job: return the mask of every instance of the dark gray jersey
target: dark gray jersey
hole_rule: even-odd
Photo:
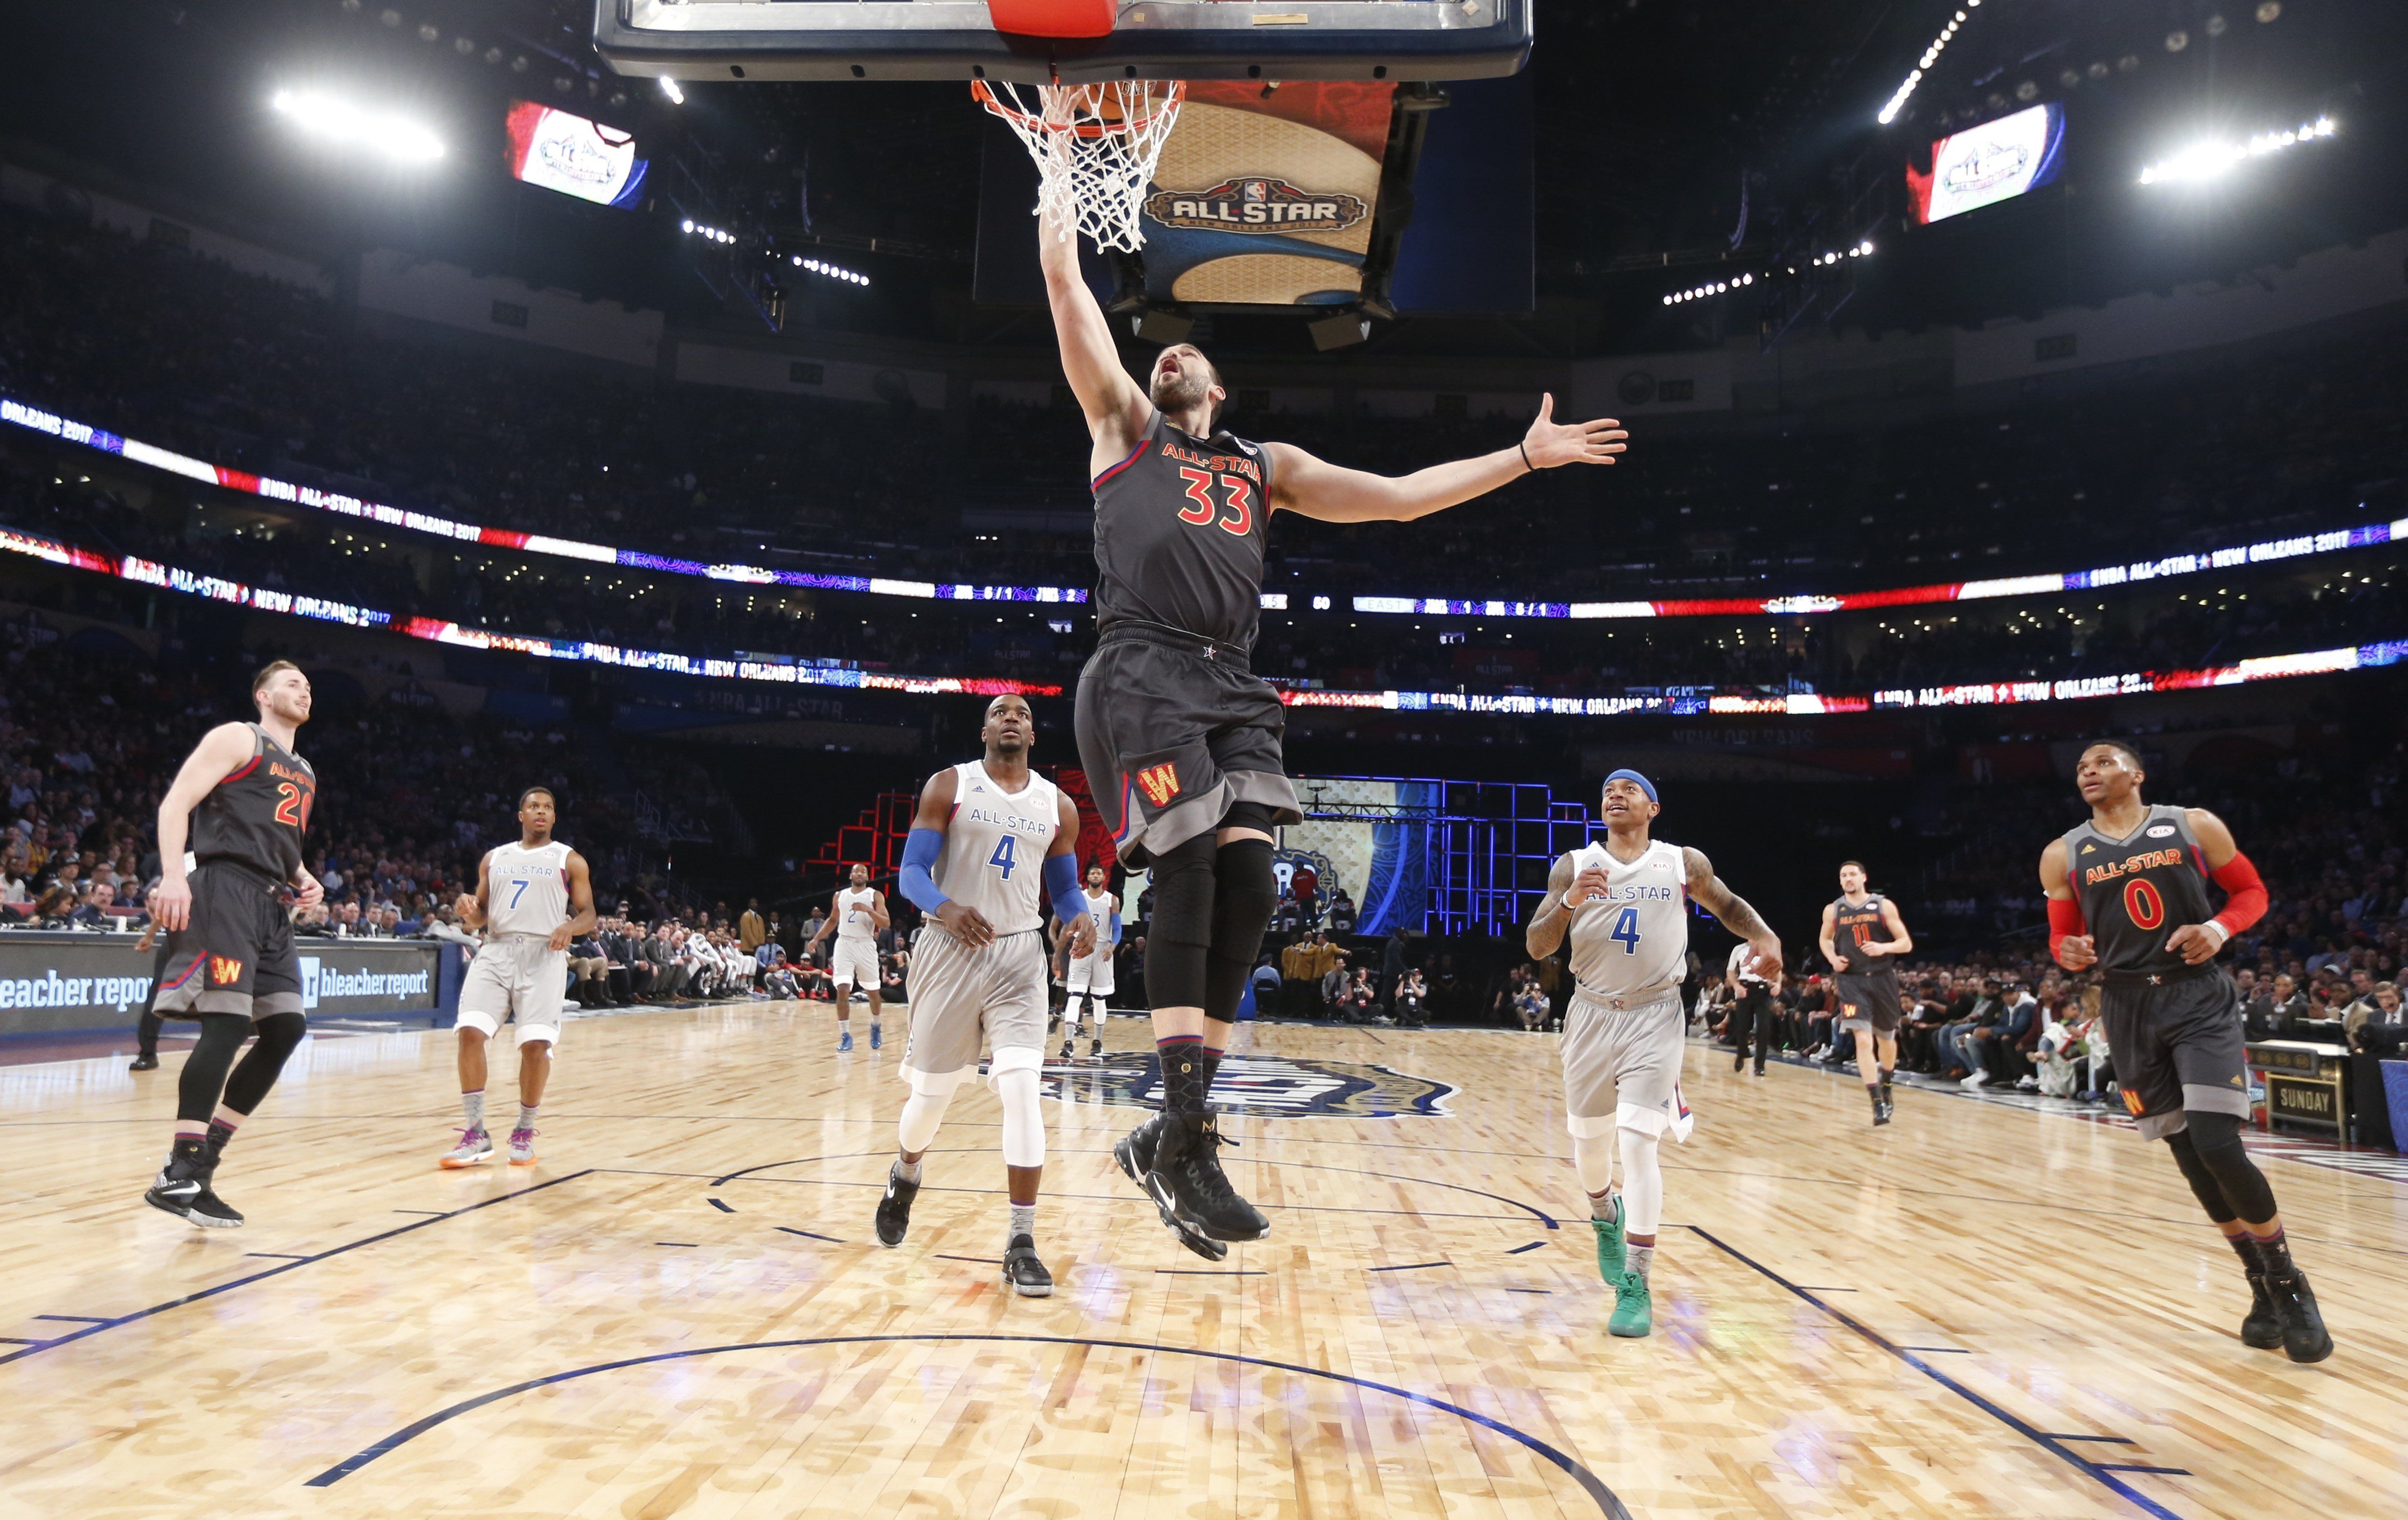
[[[1272,465],[1262,446],[1221,433],[1208,441],[1186,434],[1156,410],[1135,450],[1094,480],[1096,556],[1099,573],[1096,599],[1098,632],[1131,620],[1168,626],[1241,650],[1250,650],[1257,634]]]

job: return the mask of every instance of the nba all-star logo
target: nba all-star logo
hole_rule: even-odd
[[[1376,1066],[1268,1055],[1225,1056],[1212,1087],[1213,1103],[1225,1111],[1257,1116],[1326,1115],[1357,1117],[1448,1116],[1447,1100],[1458,1090],[1453,1085]],[[1099,1065],[1054,1061],[1046,1066],[1046,1075],[1068,1078],[1068,1097],[1140,1108],[1158,1108],[1161,1097],[1159,1060],[1150,1054],[1113,1053]]]
[[[1242,176],[1199,191],[1161,191],[1147,198],[1145,215],[1170,227],[1255,234],[1328,233],[1354,227],[1364,220],[1370,208],[1362,197],[1346,193],[1306,191],[1277,178]]]

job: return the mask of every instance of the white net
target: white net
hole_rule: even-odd
[[[1128,79],[1096,84],[1022,87],[1009,83],[982,81],[973,88],[986,108],[1012,126],[1041,172],[1037,215],[1054,219],[1065,238],[1076,228],[1103,247],[1136,252],[1145,241],[1140,220],[1154,170],[1186,93],[1183,81]]]

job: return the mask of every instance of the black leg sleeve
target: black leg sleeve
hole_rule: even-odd
[[[256,1021],[256,1040],[226,1081],[223,1102],[237,1112],[247,1115],[252,1113],[273,1085],[287,1059],[307,1033],[306,1016],[289,1011]]]
[[[1203,1007],[1209,1019],[1224,1022],[1233,1021],[1277,900],[1270,842],[1243,839],[1217,848],[1213,863],[1214,893]]]
[[[213,1115],[236,1056],[251,1029],[251,1021],[244,1015],[229,1013],[199,1013],[199,1037],[179,1076],[177,1118],[183,1122],[205,1123]]]
[[[2218,1216],[2219,1222],[2237,1216],[2245,1222],[2263,1223],[2275,1217],[2277,1207],[2271,1185],[2260,1169],[2248,1154],[2240,1137],[2241,1117],[2229,1113],[2191,1111],[2186,1113],[2186,1131],[2172,1139],[2189,1138],[2197,1158],[2220,1189],[2229,1212]]]
[[[1154,911],[1148,941],[1147,982],[1151,1005],[1156,1008],[1196,1007],[1210,1010],[1207,962],[1214,939],[1215,842],[1209,831],[1155,856],[1153,863]]]

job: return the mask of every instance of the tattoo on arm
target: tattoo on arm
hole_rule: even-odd
[[[1734,893],[1714,874],[1710,860],[1695,848],[1684,848],[1691,895],[1730,932],[1745,940],[1770,934],[1769,925],[1750,904]]]
[[[1532,959],[1543,959],[1560,947],[1568,927],[1569,917],[1559,912],[1563,898],[1575,878],[1570,854],[1558,857],[1551,870],[1547,892],[1539,905],[1526,932],[1526,948]]]

